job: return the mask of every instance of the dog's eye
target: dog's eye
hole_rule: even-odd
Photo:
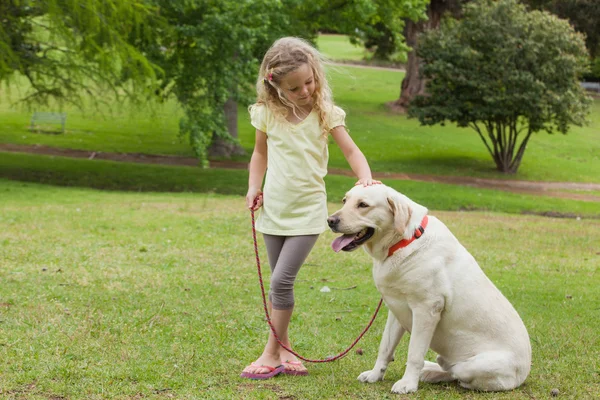
[[[368,208],[369,206],[369,205],[363,202],[361,202],[358,204],[358,208]]]
[[[342,201],[343,204],[347,203],[346,202],[346,198],[343,198]]]

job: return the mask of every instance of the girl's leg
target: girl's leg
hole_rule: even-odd
[[[282,249],[284,244],[289,237],[263,234],[266,246],[269,263],[271,271],[271,276],[273,276]],[[271,279],[271,289],[269,292],[267,305],[269,314],[275,327],[274,321],[289,321],[292,315],[278,315],[273,318],[272,295],[272,291],[273,283],[277,280],[272,278]],[[280,347],[280,358],[282,362],[295,359],[297,358],[284,349]],[[281,327],[279,330],[276,326],[276,330],[280,339],[287,347],[291,347],[287,333],[287,329],[285,329],[285,337],[280,336]],[[273,336],[269,328],[270,336]]]
[[[269,295],[271,308],[271,321],[281,341],[289,347],[288,328],[294,305],[293,285],[299,269],[312,249],[319,235],[311,235],[287,237],[278,237],[270,235],[265,235],[265,242],[272,267],[271,288]],[[296,357],[282,349],[270,330],[269,337],[263,353],[255,363],[257,365],[267,365],[273,367],[279,366],[282,361],[297,361]],[[253,373],[267,373],[269,369],[249,366],[243,371]],[[290,369],[299,370],[306,369],[301,365],[288,366]],[[283,245],[281,245],[281,239],[283,239]],[[280,250],[278,255],[276,250]]]
[[[299,270],[318,239],[318,235],[287,237],[271,279],[271,283],[270,298],[273,310],[275,321],[281,321],[281,327],[276,327],[276,331],[280,340],[291,349],[291,345],[288,334],[288,327],[294,306],[294,283]],[[280,354],[280,362],[286,362],[286,370],[299,371],[306,371],[306,368],[298,361],[297,357],[281,347],[271,333],[269,337],[272,346],[278,346]]]
[[[287,238],[288,242],[291,237],[263,234],[267,250],[267,253],[271,271],[271,289],[268,295],[268,310],[271,320],[280,339],[287,347],[291,348],[291,346],[287,332],[287,326],[291,317],[292,312],[289,313],[276,311],[277,316],[273,316],[272,297],[272,292],[273,284],[278,280],[273,278],[274,272],[280,255]],[[297,358],[283,348],[279,347],[281,363],[289,360],[296,362]],[[269,338],[275,339],[269,327]],[[282,322],[284,326],[278,327],[275,322]],[[280,333],[283,329],[285,336],[281,336]],[[297,369],[305,369],[301,364]],[[293,311],[293,307],[286,307],[291,311]],[[304,261],[302,260],[300,264]]]

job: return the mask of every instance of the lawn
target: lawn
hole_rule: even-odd
[[[388,394],[393,383],[403,375],[408,339],[404,338],[384,381],[369,386],[355,380],[359,373],[372,367],[385,321],[385,310],[358,346],[364,355],[353,352],[335,363],[311,365],[309,378],[281,377],[265,382],[249,382],[238,377],[240,370],[260,353],[267,330],[262,315],[251,239],[249,215],[239,196],[205,194],[108,192],[0,180],[0,282],[0,397],[8,399],[362,399],[405,398]],[[516,399],[549,398],[551,389],[558,388],[561,398],[588,399],[600,397],[598,361],[600,354],[600,289],[598,285],[600,232],[597,221],[560,219],[481,212],[432,212],[448,225],[519,312],[529,331],[533,349],[533,369],[524,386],[512,392],[484,394],[465,391],[454,384],[422,384],[414,399]],[[335,235],[325,232],[299,275],[296,287],[297,305],[291,332],[296,349],[308,357],[320,358],[339,352],[349,344],[367,322],[379,298],[371,278],[370,261],[363,251],[335,255],[328,246]],[[259,244],[262,258],[266,260],[262,239]],[[330,293],[319,292],[326,285],[333,289]],[[340,205],[329,204],[332,212]]]

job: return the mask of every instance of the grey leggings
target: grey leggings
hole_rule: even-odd
[[[293,288],[296,277],[300,268],[318,239],[319,235],[287,236],[279,236],[263,234],[267,250],[269,262],[271,269],[271,276],[269,296],[273,309],[282,310],[287,310],[294,307],[294,295]]]

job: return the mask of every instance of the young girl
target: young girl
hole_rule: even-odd
[[[272,322],[279,337],[289,348],[288,327],[294,306],[294,281],[301,266],[313,247],[319,235],[327,229],[327,210],[324,177],[327,173],[328,153],[327,141],[330,133],[358,178],[357,184],[370,185],[380,182],[373,180],[369,166],[364,156],[345,130],[345,112],[334,104],[324,72],[322,58],[318,51],[302,39],[289,37],[277,40],[266,53],[261,65],[257,85],[257,102],[250,107],[251,123],[256,129],[255,145],[249,168],[249,187],[246,198],[247,206],[256,210],[263,206],[256,225],[259,232],[263,233],[271,271],[269,302]],[[244,369],[241,376],[252,379],[268,379],[282,372],[292,375],[305,375],[309,372],[298,359],[280,346],[271,332],[262,355],[254,362]],[[264,194],[260,189],[266,171]]]

